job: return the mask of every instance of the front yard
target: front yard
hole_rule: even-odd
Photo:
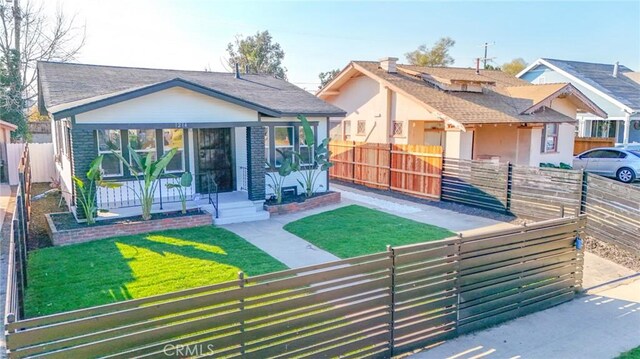
[[[303,218],[285,225],[284,229],[341,258],[348,258],[385,251],[387,245],[397,246],[441,239],[454,235],[454,233],[442,228],[418,222],[379,211],[355,205],[351,205],[334,210]]]
[[[62,247],[45,248],[30,253],[28,262],[29,284],[26,294],[25,307],[27,317],[39,316],[124,300],[143,297],[217,283],[236,279],[240,270],[250,276],[287,269],[286,266],[238,236],[226,230],[211,226],[205,226],[179,230],[170,230],[156,233],[112,238]]]

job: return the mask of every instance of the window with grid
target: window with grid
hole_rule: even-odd
[[[544,153],[557,152],[558,146],[558,138],[559,124],[555,123],[546,124],[543,131],[543,144],[542,148]]]
[[[366,132],[366,121],[362,120],[359,120],[357,123],[357,134],[360,135],[364,135]]]
[[[392,135],[395,136],[402,136],[403,134],[403,122],[394,121],[392,124],[393,124],[392,129]]]
[[[347,141],[351,139],[351,121],[343,121],[343,140]]]
[[[280,167],[286,157],[290,157],[294,149],[295,144],[294,137],[294,126],[275,126],[274,129],[275,151],[275,163],[276,167]]]
[[[303,165],[312,165],[314,157],[314,146],[309,146],[306,142],[306,140],[303,126],[298,126],[299,134],[299,142],[300,164]],[[313,127],[312,130],[313,132]]]
[[[103,156],[102,164],[101,168],[103,172],[104,177],[111,177],[122,176],[123,172],[123,167],[122,163],[117,156],[112,153],[115,152],[122,154],[122,147],[120,130],[100,129],[102,130],[97,130],[97,136],[98,154]]]
[[[128,132],[128,141],[130,148],[140,156],[144,162],[147,157],[150,153],[152,161],[155,161],[157,157],[156,130],[154,129],[130,129]],[[141,170],[132,158],[130,152],[129,157],[130,163],[134,170],[139,171]]]
[[[178,172],[183,172],[185,169],[184,137],[185,133],[186,132],[182,129],[162,129],[163,137],[163,152],[165,154],[174,148],[176,148],[177,152],[168,164],[165,170],[167,173]]]

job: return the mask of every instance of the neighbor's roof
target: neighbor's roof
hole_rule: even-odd
[[[443,67],[431,67],[399,64],[397,67],[404,72],[415,74],[422,74],[430,76],[439,81],[451,84],[456,81],[462,81],[494,84],[497,86],[508,86],[529,85],[528,82],[517,78],[502,71],[496,70],[481,70],[478,75],[475,69],[469,68]]]
[[[446,92],[433,87],[411,72],[403,72],[404,65],[397,65],[398,73],[390,73],[380,68],[378,62],[360,61],[353,61],[353,66],[364,73],[377,78],[401,91],[440,114],[463,125],[474,124],[499,123],[536,123],[575,122],[575,119],[548,108],[529,114],[522,113],[534,105],[534,101],[527,98],[519,98],[488,89],[481,93],[463,92]],[[523,80],[507,80],[508,75],[497,74],[497,71],[486,71],[482,70],[480,75],[484,73],[503,86],[508,86],[514,84],[522,84],[528,87],[534,86]],[[446,69],[442,68],[437,70],[441,76],[445,76]],[[450,71],[457,76],[461,73],[460,69],[454,69]],[[475,74],[475,69],[470,69],[471,73]],[[416,70],[415,66],[412,70]]]
[[[623,105],[634,111],[640,110],[640,83],[632,79],[638,75],[634,75],[632,70],[623,65],[618,65],[618,76],[614,78],[613,73],[614,65],[610,64],[592,63],[545,58],[541,58],[520,73],[520,75],[539,65],[549,65],[571,77],[575,78],[606,96],[609,96]],[[630,76],[624,75],[631,72]]]
[[[39,102],[41,111],[51,113],[57,118],[87,111],[113,103],[171,87],[180,86],[247,107],[270,116],[294,116],[299,114],[323,116],[345,116],[344,111],[316,97],[304,90],[286,81],[269,75],[241,74],[239,80],[231,73],[121,67],[51,62],[38,62]]]

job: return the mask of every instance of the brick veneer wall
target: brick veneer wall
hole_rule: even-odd
[[[330,193],[307,199],[303,202],[296,202],[277,205],[271,205],[265,204],[263,208],[272,215],[276,215],[285,214],[307,210],[333,204],[339,203],[341,200],[341,194],[338,192],[328,192]]]
[[[198,226],[211,225],[213,220],[212,214],[206,213],[192,215],[158,219],[146,221],[141,221],[125,223],[120,223],[108,225],[96,225],[84,228],[58,231],[55,226],[49,214],[46,214],[49,235],[54,245],[64,245],[85,242],[117,236],[138,234],[164,230],[188,228]]]
[[[265,200],[266,195],[265,178],[266,173],[265,166],[265,145],[264,141],[265,131],[264,127],[260,126],[258,127],[248,127],[246,132],[247,142],[247,160],[248,176],[247,180],[248,190],[248,199],[254,201]]]

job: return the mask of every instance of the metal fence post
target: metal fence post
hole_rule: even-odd
[[[577,214],[585,214],[586,212],[586,203],[588,192],[588,173],[583,170],[585,169],[581,169],[581,181],[582,185],[581,186],[580,198],[579,213]]]
[[[241,357],[244,358],[245,356],[245,336],[244,319],[240,320],[240,347]],[[242,290],[245,286],[245,275],[241,270],[238,274],[239,288]],[[242,294],[239,303],[239,309],[241,314],[241,318],[242,318],[244,309],[244,294]]]
[[[512,184],[513,170],[513,166],[511,162],[507,162],[507,176],[505,204],[505,213],[509,214],[511,207]]]
[[[394,250],[391,245],[387,245],[386,249],[390,256],[391,260],[391,284],[390,312],[389,345],[389,357],[393,357],[394,353],[394,341],[395,337],[394,332],[395,323],[394,325],[395,309],[395,257]]]

